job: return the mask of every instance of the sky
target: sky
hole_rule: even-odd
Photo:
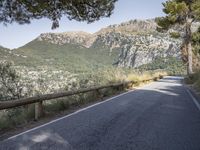
[[[60,22],[60,27],[55,30],[51,30],[52,21],[46,19],[34,20],[30,23],[32,24],[19,25],[15,23],[5,26],[2,24],[0,24],[0,45],[11,49],[20,47],[31,41],[37,37],[42,33],[51,32],[55,32],[78,31],[83,31],[91,33],[97,32],[99,30],[109,25],[116,24],[134,19],[151,19],[159,16],[163,16],[164,15],[162,11],[162,2],[164,2],[167,0],[118,0],[118,1],[115,6],[114,12],[110,18],[104,18],[99,21],[89,24],[88,24],[84,22],[70,21],[66,18],[62,18]]]

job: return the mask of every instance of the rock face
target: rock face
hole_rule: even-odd
[[[118,52],[118,57],[114,64],[118,66],[125,67],[138,67],[144,64],[150,63],[154,60],[161,57],[173,57],[180,58],[180,47],[181,41],[178,39],[171,39],[169,33],[160,33],[156,31],[156,24],[154,20],[133,20],[117,25],[112,25],[107,27],[93,34],[82,32],[77,32],[55,33],[49,33],[41,34],[36,40],[42,41],[46,41],[53,44],[63,45],[68,43],[73,44],[77,44],[83,46],[87,48],[96,47],[106,47],[110,50],[110,54]]]
[[[158,34],[134,35],[126,35],[119,33],[107,33],[107,34],[99,36],[96,40],[97,43],[102,43],[110,48],[110,53],[111,55],[113,51],[117,49],[120,51],[118,59],[115,63],[117,65],[123,67],[138,67],[141,65],[150,63],[154,60],[161,57],[175,57],[180,58],[181,53],[180,52],[180,44],[181,44],[180,40],[173,39],[171,38],[166,34],[166,35],[162,34]],[[95,42],[94,45],[96,44]]]
[[[37,39],[39,41],[46,41],[53,44],[63,45],[68,43],[69,44],[79,44],[87,47],[91,46],[89,45],[92,35],[88,33],[80,31],[81,32],[72,32],[56,33],[45,33],[40,35]]]

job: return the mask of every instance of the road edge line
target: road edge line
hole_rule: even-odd
[[[81,112],[91,108],[107,102],[115,99],[119,97],[130,93],[137,90],[138,89],[134,89],[129,91],[128,92],[122,93],[113,97],[107,99],[103,101],[96,103],[85,108],[80,109],[72,113],[65,116],[61,117],[57,119],[55,119],[49,122],[39,126],[33,128],[23,132],[10,137],[4,140],[0,141],[1,144],[1,142],[5,142],[7,141],[15,138],[22,135],[38,129],[53,123],[57,122],[61,120],[77,114]]]
[[[189,89],[186,89],[187,93],[189,94],[193,101],[199,111],[200,111],[200,103],[198,101],[193,95]]]

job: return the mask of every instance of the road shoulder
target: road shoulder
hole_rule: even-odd
[[[199,110],[200,112],[200,92],[197,88],[196,89],[194,85],[190,84],[188,84],[184,83],[184,85],[188,93],[192,99],[194,103]]]

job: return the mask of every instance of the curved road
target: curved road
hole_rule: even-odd
[[[56,120],[44,125],[20,134],[0,142],[0,150],[200,150],[200,107],[195,99],[181,83],[181,78],[175,77],[166,77],[166,78],[148,85],[141,88],[115,97],[76,112],[72,114]]]

